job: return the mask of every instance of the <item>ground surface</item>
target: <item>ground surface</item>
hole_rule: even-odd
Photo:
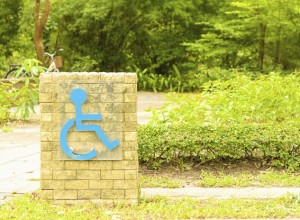
[[[150,169],[143,165],[140,166],[140,174],[144,176],[151,177],[166,177],[171,179],[177,181],[181,182],[181,187],[194,187],[198,186],[199,181],[203,178],[203,173],[208,173],[214,176],[218,176],[221,173],[225,175],[237,175],[242,173],[251,174],[254,176],[256,176],[262,173],[266,172],[271,168],[267,167],[262,167],[258,166],[256,162],[252,161],[245,161],[241,162],[226,164],[210,164],[194,165],[194,164],[184,168],[184,171],[178,166],[175,165],[171,166],[164,166],[156,170]]]

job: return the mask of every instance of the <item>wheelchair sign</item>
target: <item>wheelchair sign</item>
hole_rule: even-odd
[[[99,138],[103,143],[108,150],[111,151],[119,145],[119,141],[117,139],[110,141],[104,132],[99,125],[93,124],[83,124],[82,121],[98,121],[102,120],[101,114],[84,114],[81,112],[82,106],[85,101],[87,96],[85,91],[79,88],[75,88],[71,93],[70,98],[75,107],[75,118],[68,120],[64,125],[61,131],[60,136],[60,143],[61,147],[65,154],[72,158],[76,160],[89,160],[93,158],[98,154],[95,148],[87,153],[83,154],[78,154],[73,151],[73,148],[68,145],[67,140],[67,135],[71,127],[75,125],[76,131],[88,131],[95,132]]]

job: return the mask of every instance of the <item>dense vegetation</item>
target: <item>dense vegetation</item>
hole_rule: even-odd
[[[229,69],[234,68],[240,72],[267,72],[271,70],[283,70],[289,72],[299,69],[300,48],[300,15],[300,2],[296,0],[261,1],[247,0],[173,0],[167,1],[157,0],[153,1],[97,0],[76,1],[66,0],[52,0],[52,5],[46,28],[44,32],[44,46],[46,51],[51,51],[60,44],[64,49],[65,71],[137,71],[144,72],[147,76],[151,74],[159,74],[166,77],[157,82],[157,89],[183,91],[198,89],[198,84],[215,77],[214,72],[211,76],[208,69],[213,68]],[[33,17],[35,2],[27,0],[2,0],[0,4],[0,60],[1,64],[0,71],[3,75],[7,69],[7,65],[12,62],[21,62],[26,58],[35,57],[33,38],[34,21]],[[140,87],[146,89],[154,89],[150,81],[149,85],[141,84]],[[174,88],[174,84],[178,83],[180,78],[182,84],[188,84]],[[201,81],[193,81],[195,78]]]
[[[189,165],[203,164],[207,162],[235,162],[247,159],[256,161],[262,166],[273,166],[288,169],[294,171],[298,169],[300,164],[299,155],[300,157],[300,123],[289,124],[285,123],[277,125],[259,125],[247,124],[245,125],[237,124],[229,126],[210,126],[185,124],[180,124],[175,126],[165,125],[146,125],[139,128],[139,160],[152,168],[158,168],[162,165],[171,164],[179,167],[184,170],[187,164]]]
[[[139,127],[139,158],[150,166],[157,168],[166,163],[176,164],[184,168],[186,163],[204,163],[210,161],[232,161],[248,159],[258,160],[261,164],[287,168],[294,171],[300,167],[300,141],[299,101],[300,95],[299,89],[300,84],[299,77],[292,75],[282,77],[275,73],[253,80],[245,76],[238,76],[226,81],[215,81],[204,84],[204,92],[196,94],[169,95],[171,102],[160,109],[153,110],[154,117],[149,124]]]
[[[194,123],[208,125],[228,125],[238,123],[244,124],[254,123],[258,124],[267,123],[275,123],[299,121],[300,107],[300,79],[296,73],[283,77],[275,73],[258,77],[256,80],[251,80],[251,78],[243,75],[238,75],[228,80],[222,81],[218,80],[208,82],[203,85],[203,91],[198,94],[189,94],[173,95],[172,93],[168,96],[171,101],[167,106],[159,111],[155,111],[155,119],[153,123],[178,124]]]

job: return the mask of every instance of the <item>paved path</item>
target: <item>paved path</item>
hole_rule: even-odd
[[[11,132],[7,133],[0,131],[0,204],[5,202],[20,194],[33,191],[39,188],[40,158],[40,129],[38,123],[32,124],[28,124],[20,125]],[[143,197],[152,197],[158,195],[173,197],[192,197],[202,199],[204,199],[212,197],[222,199],[229,198],[233,196],[241,198],[249,197],[262,198],[272,198],[284,195],[287,193],[300,194],[300,188],[255,188],[251,187],[239,188],[206,188],[189,187],[185,188],[172,189],[160,188],[143,188],[141,191]],[[147,123],[147,122],[152,113],[144,111],[150,107],[158,107],[164,104],[166,101],[162,94],[148,93],[142,93],[138,93],[138,123],[143,124]],[[39,108],[36,106],[37,114],[32,117],[39,118]]]

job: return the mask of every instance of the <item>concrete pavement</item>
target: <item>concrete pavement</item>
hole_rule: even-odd
[[[38,180],[40,173],[39,163],[40,159],[40,153],[39,132],[35,131],[36,132],[26,133],[26,130],[21,130],[19,129],[13,132],[7,133],[0,132],[0,199],[0,203],[11,198],[10,195],[24,193],[29,192],[35,190],[39,188],[39,182]]]

